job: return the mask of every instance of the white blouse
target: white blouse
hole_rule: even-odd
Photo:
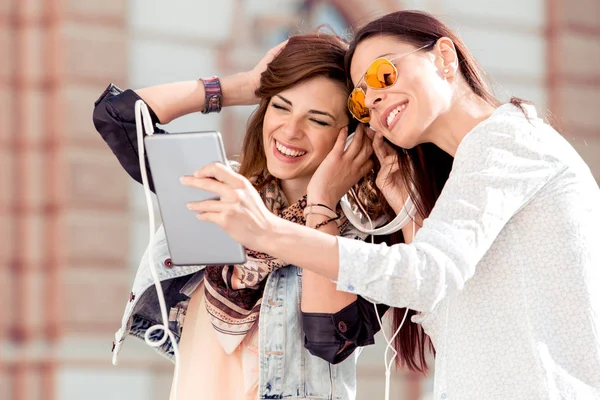
[[[434,399],[484,400],[535,399],[600,399],[600,191],[588,167],[565,139],[538,118],[533,107],[525,105],[529,119],[515,106],[508,104],[497,109],[490,118],[477,125],[462,141],[456,153],[452,172],[434,208],[411,244],[398,244],[391,247],[338,238],[340,262],[338,289],[358,294],[395,307],[408,307],[420,312],[412,321],[421,324],[436,348]]]

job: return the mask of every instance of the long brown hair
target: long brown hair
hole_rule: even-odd
[[[352,58],[359,43],[373,36],[389,36],[403,42],[411,44],[417,48],[422,47],[429,51],[440,38],[446,37],[454,41],[460,73],[474,93],[489,104],[498,107],[500,103],[486,83],[484,72],[459,36],[443,23],[429,14],[417,11],[399,11],[388,14],[361,27],[355,34],[345,58],[345,66],[349,86],[354,87],[349,74]],[[452,167],[453,158],[432,143],[421,144],[411,149],[402,149],[388,142],[395,148],[403,182],[408,189],[420,215],[425,218],[429,215],[447,180]],[[411,370],[425,373],[427,369],[426,352],[427,347],[434,351],[431,341],[419,325],[411,322],[411,318],[417,312],[404,308],[393,308],[392,328],[395,333],[406,312],[406,320],[394,342],[394,346],[398,353],[397,364]],[[401,232],[381,240],[390,244],[405,242]],[[521,108],[521,100],[512,98],[510,102]]]
[[[248,178],[263,175],[267,170],[267,166],[263,140],[263,122],[271,98],[281,92],[299,84],[318,77],[325,77],[337,82],[345,89],[346,85],[346,77],[344,67],[344,58],[347,48],[347,42],[335,35],[323,33],[314,33],[291,36],[286,45],[268,66],[261,76],[260,85],[256,92],[256,96],[260,99],[258,107],[251,116],[247,125],[247,131],[243,143],[241,157],[240,173]],[[263,184],[273,178],[267,177]]]

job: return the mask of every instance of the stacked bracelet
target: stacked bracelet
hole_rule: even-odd
[[[219,78],[216,76],[206,78],[201,78],[200,81],[202,81],[204,85],[205,93],[205,102],[203,110],[201,111],[204,115],[213,112],[220,112],[222,105],[222,93]]]
[[[304,212],[304,217],[306,218],[310,215],[321,215],[327,217],[328,219],[317,224],[313,229],[317,229],[331,222],[336,221],[336,224],[339,228],[341,221],[341,215],[339,215],[333,210],[329,207],[323,204],[317,204],[309,204],[305,207]]]

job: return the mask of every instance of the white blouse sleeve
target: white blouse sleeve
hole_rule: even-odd
[[[339,290],[351,292],[394,307],[408,307],[417,311],[430,313],[445,296],[462,289],[466,281],[474,275],[476,266],[488,250],[509,219],[530,201],[541,189],[566,168],[552,153],[551,146],[544,143],[543,134],[557,134],[551,129],[534,132],[541,127],[522,118],[489,120],[479,125],[464,138],[457,152],[451,174],[434,208],[411,244],[375,245],[338,237],[340,267],[337,281]]]

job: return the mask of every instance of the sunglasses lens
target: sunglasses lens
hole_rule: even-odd
[[[397,77],[397,71],[394,65],[388,60],[384,58],[378,58],[369,67],[364,77],[364,80],[367,86],[374,89],[385,89],[395,84]],[[353,116],[358,120],[365,123],[370,120],[370,114],[369,110],[365,105],[365,92],[357,88],[353,90],[348,101],[348,107]]]
[[[354,89],[349,97],[348,102],[348,106],[349,110],[354,117],[361,122],[367,122],[370,120],[370,116],[369,109],[365,105],[365,95],[363,91],[359,89]]]
[[[396,82],[397,76],[396,68],[391,62],[383,58],[374,60],[367,71],[364,78],[367,85],[372,88],[379,89],[390,87]]]

